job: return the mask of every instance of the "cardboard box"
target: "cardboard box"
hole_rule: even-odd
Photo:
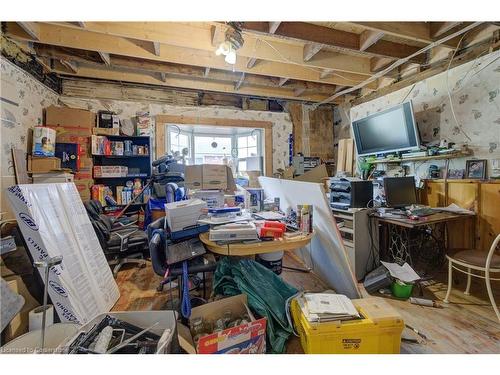
[[[173,232],[180,231],[187,227],[191,227],[197,224],[197,221],[202,214],[202,210],[207,208],[207,203],[200,199],[191,199],[187,200],[175,202],[165,204],[165,210],[169,229]]]
[[[92,112],[85,110],[73,108],[65,107],[61,107],[51,106],[46,108],[45,109],[45,124],[52,126],[63,126],[80,127],[89,129],[95,126],[96,122],[96,114]]]
[[[225,190],[234,185],[234,181],[232,179],[232,173],[230,168],[224,165],[209,164],[185,166],[185,186],[191,189],[220,190]],[[232,181],[232,185],[228,183],[228,179]]]
[[[93,159],[89,157],[80,157],[79,160],[79,167],[78,171],[86,172],[87,171],[91,171],[93,167]]]
[[[34,173],[44,173],[49,172],[52,170],[61,169],[61,159],[56,157],[41,157],[29,156],[28,161],[28,171]]]
[[[126,177],[128,173],[128,167],[126,166],[94,166],[94,175],[93,173],[94,178],[113,177]]]
[[[79,144],[78,155],[86,157],[90,156],[90,136],[85,136],[77,135],[66,133],[58,133],[56,137],[56,143],[74,143]]]
[[[92,128],[92,134],[95,135],[100,135],[104,136],[111,135],[119,135],[120,133],[120,132],[119,128]]]
[[[73,174],[65,172],[50,172],[48,173],[36,174],[34,173],[32,177],[33,179],[33,183],[64,183],[73,182],[74,178]]]
[[[106,315],[110,316],[141,328],[146,328],[157,322],[156,326],[151,329],[151,332],[161,337],[166,330],[170,330],[170,335],[166,335],[165,345],[163,346],[161,351],[155,354],[166,354],[171,352],[173,347],[177,347],[177,340],[176,327],[177,313],[172,310],[163,310],[161,311],[114,311],[104,314],[100,314],[96,316],[89,322],[83,326],[71,337],[60,345],[58,349],[63,353],[67,353],[66,349],[83,333],[87,333],[97,324],[103,320]]]
[[[261,354],[266,352],[266,318],[256,319],[255,318],[248,307],[246,294],[240,294],[196,307],[192,309],[191,315],[190,319],[201,317],[206,321],[214,321],[222,317],[225,311],[231,311],[233,316],[242,316],[247,313],[250,318],[250,323],[242,324],[233,328],[229,328],[222,331],[202,336],[196,344],[195,344],[190,332],[189,328],[181,324],[177,326],[179,338],[179,342],[182,348],[191,354]]]
[[[227,168],[225,165],[221,165],[203,164],[203,183],[202,185],[203,189],[218,189],[225,190],[227,187]]]

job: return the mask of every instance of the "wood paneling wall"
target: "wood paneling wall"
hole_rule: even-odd
[[[334,142],[333,119],[333,109],[331,106],[319,107],[313,110],[310,106],[304,105],[300,103],[288,103],[286,108],[291,118],[293,125],[294,147],[294,153],[302,152],[306,156],[310,156],[319,157],[323,160],[334,159]]]
[[[477,215],[474,228],[468,226],[471,224],[461,223],[455,223],[448,225],[450,245],[450,249],[468,247],[474,242],[477,250],[488,251],[494,239],[500,232],[500,181],[460,180],[448,180],[445,184],[445,180],[426,180],[422,198],[423,203],[432,207],[445,206],[454,203],[462,207],[475,211]]]

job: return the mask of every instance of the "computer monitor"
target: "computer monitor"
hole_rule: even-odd
[[[415,184],[415,180],[413,176],[408,177],[388,177],[384,178],[384,186],[386,201],[386,206],[394,208],[400,208],[412,205],[417,203],[416,189]]]

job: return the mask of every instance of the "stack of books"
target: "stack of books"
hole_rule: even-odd
[[[304,315],[308,321],[317,323],[335,321],[339,321],[357,319],[361,318],[359,313],[349,298],[344,295],[329,293],[306,293],[302,296],[297,298],[297,301]]]

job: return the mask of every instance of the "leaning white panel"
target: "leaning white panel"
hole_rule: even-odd
[[[97,315],[109,311],[119,298],[119,291],[77,190],[73,183],[53,183],[49,184],[17,185],[9,188],[7,194],[22,233],[34,260],[42,260],[47,257],[63,255],[63,264],[51,268],[49,279],[49,295],[61,320],[84,324]]]
[[[259,177],[259,181],[268,198],[280,197],[280,209],[285,211],[289,206],[296,210],[298,204],[313,204],[313,227],[315,234],[309,246],[300,250],[299,254],[303,260],[307,264],[332,288],[339,294],[344,294],[351,298],[361,298],[353,272],[350,267],[349,260],[328,201],[325,193],[321,184],[264,177]]]

